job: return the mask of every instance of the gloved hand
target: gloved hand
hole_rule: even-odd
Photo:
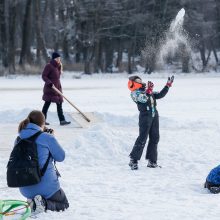
[[[43,131],[50,134],[54,134],[54,130],[50,128],[47,128],[45,125]]]
[[[147,93],[148,94],[152,94],[154,85],[151,81],[148,81],[147,86],[146,94]]]
[[[53,83],[48,83],[48,86],[52,88],[53,87]]]
[[[168,80],[166,86],[171,87],[174,80],[174,76],[170,76],[172,77],[168,77]]]

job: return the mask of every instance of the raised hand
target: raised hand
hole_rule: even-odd
[[[166,86],[171,87],[174,80],[174,76],[170,76],[172,77],[168,77],[168,80]]]

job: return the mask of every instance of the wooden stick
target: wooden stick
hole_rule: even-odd
[[[84,118],[86,121],[90,122],[91,120],[82,112],[69,100],[62,94],[64,93],[61,93],[53,84],[52,88],[60,95],[68,102],[69,102],[69,104],[73,106]]]

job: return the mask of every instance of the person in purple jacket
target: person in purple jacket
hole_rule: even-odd
[[[61,55],[56,52],[55,51],[52,55],[52,59],[51,60],[45,67],[42,74],[42,78],[45,83],[43,91],[43,96],[42,98],[45,102],[42,111],[45,117],[46,120],[47,116],[47,113],[51,103],[52,102],[56,103],[58,116],[60,123],[60,125],[67,125],[71,123],[71,122],[66,121],[64,116],[62,107],[63,97],[57,93],[56,92],[52,87],[56,87],[60,92],[62,92],[62,88],[60,80],[60,76],[62,71],[62,65],[60,56]],[[46,125],[49,125],[48,121],[47,123],[46,121]]]
[[[57,141],[53,133],[52,129],[46,129],[49,130],[45,132],[45,118],[41,111],[34,110],[29,114],[27,118],[20,123],[18,129],[19,133],[19,137],[22,139],[28,138],[40,131],[44,131],[44,132],[39,135],[36,140],[38,155],[38,159],[40,168],[42,169],[47,160],[50,153],[51,155],[50,160],[44,175],[42,176],[41,181],[37,184],[29,186],[21,187],[19,189],[22,195],[27,198],[33,211],[37,213],[48,210],[55,211],[63,211],[69,207],[69,204],[65,194],[60,185],[58,178],[58,172],[56,168],[53,163],[53,161],[62,162],[65,158],[65,153],[63,149]]]

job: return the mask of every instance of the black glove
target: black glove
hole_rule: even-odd
[[[51,82],[47,84],[51,89],[53,85],[53,83],[52,82]]]
[[[55,131],[54,130],[50,128],[44,127],[44,132],[51,134]]]

